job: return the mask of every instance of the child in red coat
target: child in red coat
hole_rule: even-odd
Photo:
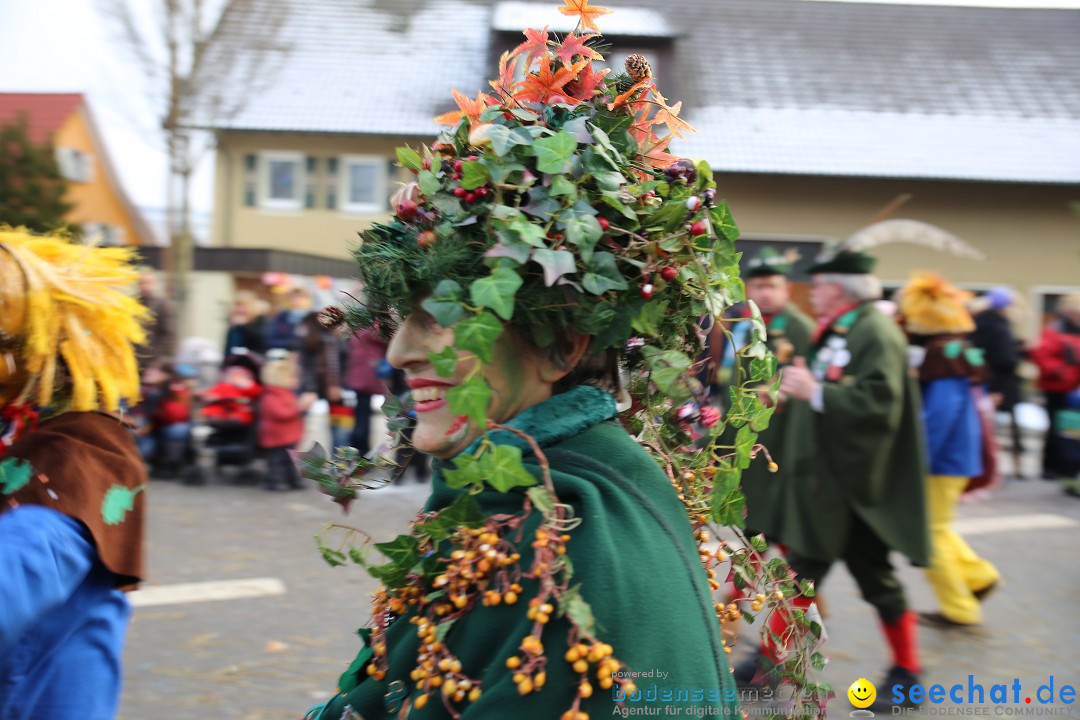
[[[285,486],[291,489],[301,489],[301,479],[289,453],[302,438],[303,430],[302,410],[295,393],[299,383],[299,370],[294,353],[274,355],[272,350],[262,370],[263,389],[259,401],[259,417],[258,436],[259,444],[264,450],[267,463],[267,473],[264,488],[269,491],[276,491]]]

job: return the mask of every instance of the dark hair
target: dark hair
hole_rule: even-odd
[[[560,394],[580,385],[590,385],[617,395],[621,389],[619,354],[616,349],[607,349],[596,352],[591,348],[592,340],[590,346],[569,373],[553,385],[553,394]],[[552,363],[561,369],[566,369],[573,346],[573,339],[568,336],[557,337],[547,347],[538,347],[529,334],[516,326],[512,325],[507,327],[534,352],[540,357]]]

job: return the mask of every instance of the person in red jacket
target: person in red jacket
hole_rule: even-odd
[[[289,453],[303,437],[302,409],[296,395],[296,389],[299,383],[299,369],[294,353],[277,353],[272,350],[261,372],[263,387],[259,402],[259,414],[258,437],[260,447],[264,449],[267,462],[267,472],[264,488],[269,491],[277,491],[286,486],[290,489],[301,489],[301,479]]]
[[[1061,297],[1056,308],[1058,318],[1044,329],[1039,345],[1030,354],[1030,358],[1040,369],[1038,385],[1046,397],[1046,409],[1050,420],[1044,444],[1043,459],[1043,478],[1050,480],[1060,477],[1074,475],[1080,468],[1068,467],[1062,455],[1058,439],[1055,434],[1055,415],[1067,407],[1067,395],[1080,388],[1080,293]]]

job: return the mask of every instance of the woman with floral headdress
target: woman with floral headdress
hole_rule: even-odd
[[[417,176],[391,200],[396,218],[365,231],[355,253],[365,292],[358,306],[324,315],[328,325],[347,319],[353,329],[374,327],[389,339],[388,360],[405,373],[412,396],[388,414],[416,411],[413,447],[436,457],[432,494],[407,534],[374,546],[384,559],[375,563],[363,532],[350,528],[341,542],[321,535],[323,556],[332,564],[354,561],[380,580],[371,626],[360,630],[365,645],[329,702],[308,712],[312,718],[600,718],[629,707],[732,714],[737,707],[719,620],[739,618],[739,607],[714,604],[728,548],[712,545],[708,523],[740,524],[744,505],[737,476],[759,450],[754,439],[769,417],[752,386],[775,376],[775,360],[766,352],[761,314],[752,317],[744,382],[734,382],[736,403],[723,424],[716,409],[699,405],[704,389],[693,379],[705,336],[697,321],[742,299],[732,218],[716,194],[709,167],[670,155],[667,144],[689,128],[657,90],[644,57],[634,55],[617,76],[593,65],[602,58],[595,17],[611,11],[574,1],[559,9],[580,23],[560,41],[545,30],[526,30],[526,41],[502,57],[493,95],[455,95],[461,110],[438,118],[451,125],[430,148],[398,150],[399,163]],[[344,505],[399,470],[388,460],[341,452],[328,458],[319,451],[301,457],[304,472]],[[779,580],[770,609],[798,590]],[[725,424],[739,430],[732,446],[720,444]],[[615,397],[632,401],[620,416]]]
[[[133,586],[142,576],[143,501],[146,473],[131,431],[117,412],[138,400],[139,378],[133,344],[143,342],[147,309],[123,291],[138,279],[127,248],[88,248],[61,237],[37,237],[21,229],[0,228],[0,576],[0,716],[7,720],[113,718],[119,701],[121,653],[131,608],[120,589]]]

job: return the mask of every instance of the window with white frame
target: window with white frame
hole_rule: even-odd
[[[72,182],[87,183],[92,181],[94,176],[94,169],[93,156],[76,148],[66,147],[56,147],[55,151],[57,164],[63,177]]]
[[[341,210],[347,213],[378,213],[385,210],[387,197],[386,192],[386,158],[375,156],[348,155],[342,158],[338,172],[340,177],[339,205]]]
[[[305,157],[302,153],[284,152],[267,152],[261,154],[260,161],[261,179],[260,206],[265,209],[282,210],[298,210],[303,208],[305,187],[304,168]]]

